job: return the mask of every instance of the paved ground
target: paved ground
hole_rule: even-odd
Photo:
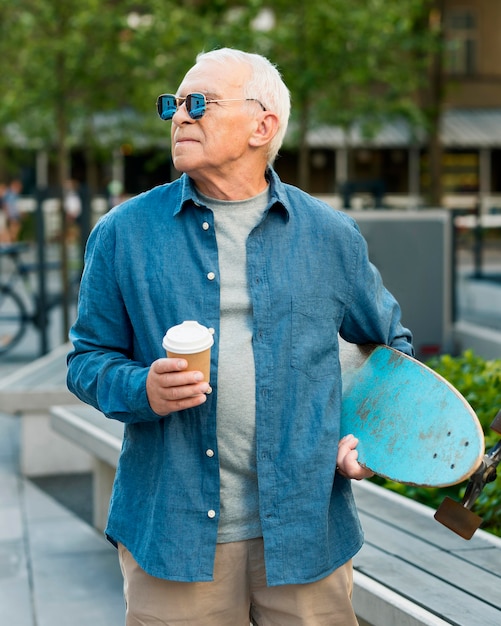
[[[8,626],[116,626],[124,623],[124,609],[121,590],[122,582],[115,550],[102,535],[31,483],[18,475],[17,461],[19,421],[14,417],[0,414],[0,624]]]

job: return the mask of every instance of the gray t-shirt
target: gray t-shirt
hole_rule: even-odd
[[[257,482],[255,438],[255,373],[252,343],[253,315],[247,280],[246,253],[246,239],[261,218],[268,203],[268,189],[257,196],[243,201],[221,201],[199,194],[201,201],[213,210],[219,261],[220,283],[220,326],[218,372],[217,431],[221,485],[221,512],[218,533],[218,543],[244,540],[261,536]]]

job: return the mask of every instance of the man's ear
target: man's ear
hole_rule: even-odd
[[[259,147],[269,143],[277,133],[279,126],[278,116],[274,113],[270,111],[263,111],[256,120],[256,127],[249,140],[249,145],[255,147]]]

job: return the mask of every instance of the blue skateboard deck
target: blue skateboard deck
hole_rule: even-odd
[[[417,360],[387,346],[377,345],[358,346],[341,342],[341,361],[343,385],[341,436],[351,433],[359,439],[358,449],[360,463],[379,475],[401,483],[433,487],[442,487],[458,483],[468,478],[481,463],[485,447],[483,431],[476,415],[466,399],[445,379]]]

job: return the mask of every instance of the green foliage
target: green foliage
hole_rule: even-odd
[[[431,36],[428,29],[416,27],[427,4],[422,0],[401,0],[397,2],[385,0],[313,0],[306,3],[301,0],[268,0],[264,4],[272,8],[277,16],[275,26],[269,34],[268,46],[272,58],[278,62],[292,91],[296,109],[308,105],[311,110],[310,126],[319,123],[338,124],[347,127],[363,118],[379,121],[382,116],[409,114],[414,118],[418,109],[413,97],[426,78],[426,68]]]
[[[487,451],[499,441],[499,435],[490,429],[490,425],[497,413],[501,408],[501,359],[493,360],[486,360],[474,354],[470,349],[458,357],[444,355],[431,359],[427,365],[448,380],[466,399],[475,411],[484,430]],[[438,508],[446,495],[457,501],[461,501],[467,483],[441,489],[419,488],[401,484],[375,477],[374,482],[408,497],[412,498],[433,508]],[[498,474],[496,480],[486,486],[472,509],[483,518],[483,529],[501,537],[501,475]]]
[[[351,125],[357,119],[379,120],[388,113],[405,113],[408,117],[419,118],[412,97],[426,76],[424,69],[431,40],[427,27],[417,28],[429,0],[328,0],[252,0],[238,5],[232,0],[150,0],[144,3],[122,0],[105,3],[94,0],[16,0],[0,0],[0,54],[7,71],[0,75],[2,102],[0,109],[0,135],[5,126],[13,124],[32,146],[49,149],[57,145],[107,146],[113,150],[140,137],[152,144],[157,143],[159,130],[154,104],[157,94],[175,90],[198,52],[224,46],[238,47],[265,54],[279,66],[292,93],[294,116],[305,121],[301,134],[318,123]],[[261,19],[264,13],[271,16],[266,25]],[[101,125],[96,126],[95,116],[100,115]],[[129,126],[119,121],[128,118]],[[163,140],[168,143],[167,131]]]

